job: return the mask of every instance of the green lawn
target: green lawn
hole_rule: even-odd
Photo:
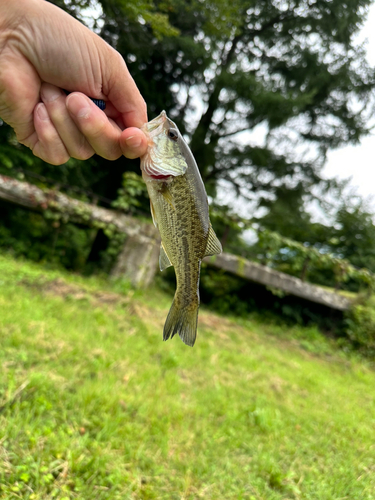
[[[254,319],[237,321],[201,310],[197,344],[191,350],[177,338],[162,343],[162,326],[172,299],[156,288],[135,293],[122,283],[111,285],[99,279],[84,279],[0,256],[0,363],[0,499],[90,499],[242,500],[333,499],[364,500],[375,499],[375,373],[367,362],[345,356],[313,328],[294,328],[290,330]]]

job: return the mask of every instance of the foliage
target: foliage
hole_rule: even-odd
[[[299,0],[289,3],[255,1],[250,5],[245,0],[225,1],[193,1],[147,0],[143,2],[116,0],[101,0],[95,3],[79,0],[61,1],[57,4],[88,23],[88,7],[99,20],[93,27],[99,34],[122,53],[148,105],[150,118],[165,108],[189,140],[208,189],[214,194],[218,179],[226,179],[245,195],[256,198],[259,203],[283,190],[291,193],[298,188],[308,198],[314,185],[327,186],[319,174],[327,149],[349,142],[357,142],[368,130],[366,123],[371,104],[374,74],[366,61],[364,48],[355,45],[355,38],[365,19],[370,0],[354,0],[349,4],[336,0],[328,3]],[[110,180],[119,188],[124,169],[135,170],[135,164],[125,160],[114,162],[118,171],[116,177],[106,160],[94,159],[101,167],[101,178],[98,183],[85,168],[85,182],[99,189],[98,193],[114,199],[113,190],[109,189]],[[256,143],[250,134],[259,124],[264,132],[264,141]],[[316,158],[304,154],[306,148],[318,152]],[[363,109],[353,109],[352,102],[360,102]]]
[[[374,215],[363,202],[357,202],[351,206],[343,205],[339,207],[335,220],[335,231],[333,231],[333,239],[331,242],[331,247],[336,254],[344,258],[349,259],[354,266],[368,268],[371,272],[375,272],[375,234]]]
[[[352,344],[362,352],[370,356],[375,356],[375,312],[374,301],[371,297],[353,306],[346,314],[346,333]]]
[[[154,288],[145,294],[132,295],[129,287],[123,286],[123,295],[99,279],[87,279],[0,257],[0,323],[2,376],[0,380],[0,496],[10,500],[78,499],[117,500],[225,499],[230,500],[281,500],[287,498],[308,500],[342,498],[373,500],[375,496],[373,473],[375,457],[373,443],[373,417],[375,410],[375,376],[367,362],[335,352],[333,344],[313,328],[279,326],[252,317],[239,321],[201,311],[198,344],[190,350],[177,339],[164,344],[161,339],[162,325],[172,299]]]
[[[209,192],[214,195],[220,180],[230,181],[237,191],[255,200],[254,207],[259,206],[267,210],[267,215],[256,220],[259,243],[249,248],[240,235],[247,224],[226,207],[213,206],[212,220],[226,250],[267,263],[278,269],[315,282],[338,287],[344,285],[358,290],[358,283],[373,287],[372,275],[358,266],[375,271],[375,234],[370,213],[344,202],[330,228],[312,221],[305,204],[320,188],[320,200],[339,186],[337,182],[322,180],[320,169],[324,162],[327,150],[349,142],[357,142],[368,131],[367,117],[373,103],[374,73],[365,60],[364,48],[355,44],[355,38],[365,19],[370,0],[354,0],[349,3],[336,0],[330,2],[299,0],[289,3],[255,0],[250,4],[244,0],[225,1],[115,0],[54,0],[57,4],[87,24],[122,53],[132,74],[147,102],[151,118],[165,108],[178,125],[191,145]],[[57,168],[34,158],[31,152],[17,143],[8,125],[0,124],[0,173],[17,176],[44,186],[51,186],[87,201],[114,206],[131,213],[148,212],[148,204],[138,175],[139,163],[122,158],[112,163],[96,156],[85,162],[72,160]],[[90,244],[103,250],[107,248],[100,265],[107,271],[122,242],[122,236],[106,227],[106,236],[100,228],[94,241],[90,230],[74,227],[62,216],[45,212],[48,220],[44,221],[34,214],[23,218],[25,212],[5,204],[0,229],[1,246],[35,259],[57,261],[70,268],[78,269],[86,262]],[[256,141],[252,131],[260,131],[264,139]]]
[[[211,210],[211,217],[218,235],[221,239],[228,234],[230,240],[225,250],[261,263],[305,280],[309,277],[312,282],[341,288],[349,282],[355,283],[357,288],[366,288],[370,294],[375,288],[375,275],[368,269],[366,264],[375,250],[375,227],[372,221],[371,213],[364,211],[362,206],[357,205],[353,208],[343,206],[338,210],[334,228],[329,228],[317,223],[312,223],[309,215],[305,213],[306,219],[306,226],[282,220],[285,215],[285,211],[272,211],[261,219],[247,220],[233,213],[229,207],[214,205]],[[254,244],[247,244],[243,239],[244,230],[251,230],[258,239]],[[288,233],[295,236],[299,241],[270,230],[263,226],[285,228]],[[365,267],[360,268],[353,265],[352,261],[356,264],[364,263]],[[344,237],[347,232],[349,236],[348,240]],[[329,233],[331,238],[327,239]]]
[[[274,194],[276,189],[293,189],[298,184],[308,198],[312,186],[325,184],[319,174],[327,149],[349,142],[357,142],[368,130],[366,123],[374,84],[373,70],[368,66],[363,47],[356,47],[354,39],[364,20],[370,0],[354,0],[350,5],[337,0],[328,3],[300,0],[291,3],[255,1],[250,4],[243,0],[225,2],[193,0],[189,2],[156,2],[156,8],[168,14],[170,24],[179,30],[180,35],[157,40],[147,24],[141,25],[117,16],[115,8],[103,1],[104,23],[101,34],[122,53],[149,106],[151,117],[165,107],[188,138],[207,186],[213,194],[218,179],[224,179],[234,184],[242,193],[257,199]],[[264,142],[256,144],[250,133],[260,124],[265,133]],[[304,154],[305,146],[319,151],[315,158]],[[359,112],[350,105],[352,101],[360,101],[364,107]]]
[[[220,205],[214,202],[210,206],[210,219],[212,224],[225,252],[233,252],[240,256],[242,248],[243,251],[247,246],[243,240],[242,237],[243,230],[245,226],[242,218],[237,215],[232,208],[226,205]]]
[[[65,10],[85,24],[87,24],[95,30],[98,30],[101,23],[101,18],[105,12],[110,9],[120,18],[126,19],[130,21],[148,25],[152,31],[153,35],[158,39],[168,36],[174,36],[178,34],[178,30],[170,25],[167,14],[162,10],[158,12],[154,0],[142,0],[142,3],[138,0],[104,0],[100,2],[93,0],[49,0],[54,4]]]
[[[2,214],[2,224],[0,228],[0,248],[18,256],[22,256],[38,262],[44,261],[80,272],[110,272],[118,254],[122,249],[127,235],[119,230],[115,224],[106,224],[100,221],[92,219],[91,207],[83,203],[70,205],[70,211],[65,211],[50,196],[41,214],[30,211],[20,207],[16,207],[6,202],[0,201],[0,206]],[[100,255],[92,259],[92,245],[98,234],[103,235],[106,242],[105,247],[101,248]],[[18,238],[21,233],[23,238]]]
[[[334,208],[330,207],[329,214],[330,224],[326,225],[312,221],[311,215],[306,212],[301,199],[302,192],[294,191],[295,196],[290,198],[281,191],[276,199],[266,205],[269,211],[265,215],[254,220],[259,227],[274,233],[274,241],[254,246],[254,251],[259,251],[259,257],[279,269],[314,282],[330,286],[340,286],[344,282],[347,289],[358,290],[358,284],[363,281],[367,283],[367,276],[361,276],[364,272],[358,270],[363,267],[373,274],[375,267],[375,235],[374,214],[366,202],[351,193],[347,194],[344,190],[340,189],[337,194],[340,201]],[[294,250],[288,243],[288,239],[297,241],[301,246],[299,251],[294,244]],[[282,237],[286,237],[285,248],[283,248]],[[261,240],[263,231],[259,231]],[[358,271],[352,269],[354,266]]]
[[[9,170],[15,167],[25,164],[29,166],[32,164],[32,158],[30,153],[17,142],[15,135],[12,129],[3,122],[0,117],[0,172],[9,176]]]
[[[336,215],[328,212],[333,223],[328,226],[313,221],[313,217],[306,207],[306,200],[303,186],[299,184],[293,188],[286,188],[282,186],[276,188],[273,199],[263,199],[261,204],[263,215],[253,218],[253,221],[260,227],[273,232],[276,232],[285,237],[303,243],[307,242],[320,248],[327,249],[327,243],[331,237],[333,227],[336,222],[334,216]],[[335,195],[333,199],[339,198],[343,195],[337,185],[334,193],[332,188],[329,195]],[[322,213],[326,214],[327,210]]]
[[[18,257],[22,256],[37,262],[47,262],[77,271],[83,270],[94,236],[95,232],[61,220],[54,217],[48,211],[43,215],[32,212],[20,207],[16,207],[0,201],[1,218],[0,235],[0,249],[8,251]]]
[[[134,213],[136,210],[149,205],[149,202],[147,194],[147,189],[142,177],[134,172],[125,172],[123,175],[123,183],[122,188],[119,189],[117,198],[112,204],[113,208],[119,209],[127,213]]]
[[[358,269],[351,265],[349,261],[338,258],[331,254],[323,252],[313,247],[291,240],[271,231],[263,230],[258,232],[259,240],[258,245],[265,250],[265,256],[267,259],[267,264],[272,266],[272,257],[275,255],[279,256],[281,254],[288,262],[291,269],[295,271],[302,271],[304,263],[308,262],[309,266],[329,269],[334,274],[336,285],[340,285],[350,279],[354,279],[363,284],[372,291],[375,286],[375,277],[368,269]]]
[[[202,304],[219,314],[224,314],[246,319],[251,315],[258,315],[259,319],[272,321],[276,324],[282,324],[286,329],[291,328],[295,325],[314,326],[331,337],[337,338],[346,337],[342,313],[328,308],[322,305],[311,302],[256,283],[250,282],[243,278],[205,266],[201,276],[200,287],[200,295]],[[170,276],[165,276],[163,280],[171,280]],[[173,291],[172,285],[169,291]]]

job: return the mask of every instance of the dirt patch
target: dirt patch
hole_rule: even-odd
[[[210,313],[205,311],[199,313],[199,319],[198,328],[205,328],[210,331],[215,332],[215,336],[216,335],[223,340],[228,340],[232,338],[231,336],[234,331],[237,334],[235,335],[242,334],[250,335],[250,331],[247,329],[237,324],[230,319]]]
[[[159,327],[162,331],[164,324],[167,315],[166,311],[161,310],[157,310],[153,308],[149,307],[143,303],[137,302],[133,302],[131,305],[131,309],[135,315],[144,320],[148,323],[152,323],[153,325]]]
[[[79,301],[82,300],[103,304],[129,304],[129,297],[109,291],[93,291],[68,283],[61,279],[56,279],[56,280],[45,282],[30,282],[26,280],[22,280],[20,284],[28,288],[37,289],[39,292]]]
[[[162,330],[166,316],[166,311],[161,310],[159,311],[147,306],[143,302],[139,302],[133,298],[133,293],[131,290],[128,295],[124,295],[110,291],[100,290],[92,290],[72,284],[68,283],[59,277],[58,279],[51,281],[32,282],[23,280],[19,283],[23,286],[38,291],[39,293],[61,297],[66,300],[86,302],[95,307],[104,305],[126,307],[127,315],[133,315],[143,320],[151,322]]]
[[[273,376],[270,380],[270,386],[273,391],[279,394],[282,394],[284,391],[284,389],[287,384],[287,382],[283,379],[282,378],[277,376]]]
[[[18,284],[37,291],[40,293],[61,297],[67,300],[87,302],[95,306],[99,306],[103,304],[117,306],[126,306],[129,315],[133,315],[152,323],[157,326],[162,330],[168,313],[168,310],[158,310],[132,298],[133,293],[131,292],[127,295],[123,295],[114,292],[102,290],[92,290],[73,284],[69,283],[60,278],[50,281],[41,280],[35,281],[22,280]],[[237,332],[244,329],[229,319],[204,311],[200,311],[199,316],[198,329],[203,328],[215,332],[217,336],[223,340],[230,340],[230,334],[235,330]]]
[[[219,330],[221,331],[226,330],[233,329],[234,324],[229,320],[225,318],[220,316],[220,317],[210,313],[206,312],[200,312],[199,317],[199,321],[201,325],[206,327],[212,330]]]

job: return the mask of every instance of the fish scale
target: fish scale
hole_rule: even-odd
[[[160,261],[161,271],[172,264],[175,269],[177,286],[175,296],[164,327],[163,339],[166,340],[178,333],[183,341],[188,345],[194,345],[197,331],[197,323],[199,304],[199,281],[201,262],[204,256],[221,252],[221,245],[213,230],[209,219],[207,195],[197,166],[190,150],[173,122],[163,113],[142,128],[149,138],[148,152],[141,159],[141,169],[149,194],[154,223],[159,230],[162,242]]]

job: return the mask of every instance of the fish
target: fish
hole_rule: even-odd
[[[148,147],[146,152],[141,158],[141,166],[142,176],[149,194],[152,219],[161,236],[161,242],[159,262],[160,270],[173,266],[176,274],[176,292],[164,326],[163,339],[165,341],[177,334],[186,345],[193,346],[197,335],[198,312],[200,303],[199,286],[201,263],[204,257],[222,253],[222,246],[213,229],[210,221],[207,194],[198,167],[191,151],[175,123],[163,112],[141,128],[148,138]]]

